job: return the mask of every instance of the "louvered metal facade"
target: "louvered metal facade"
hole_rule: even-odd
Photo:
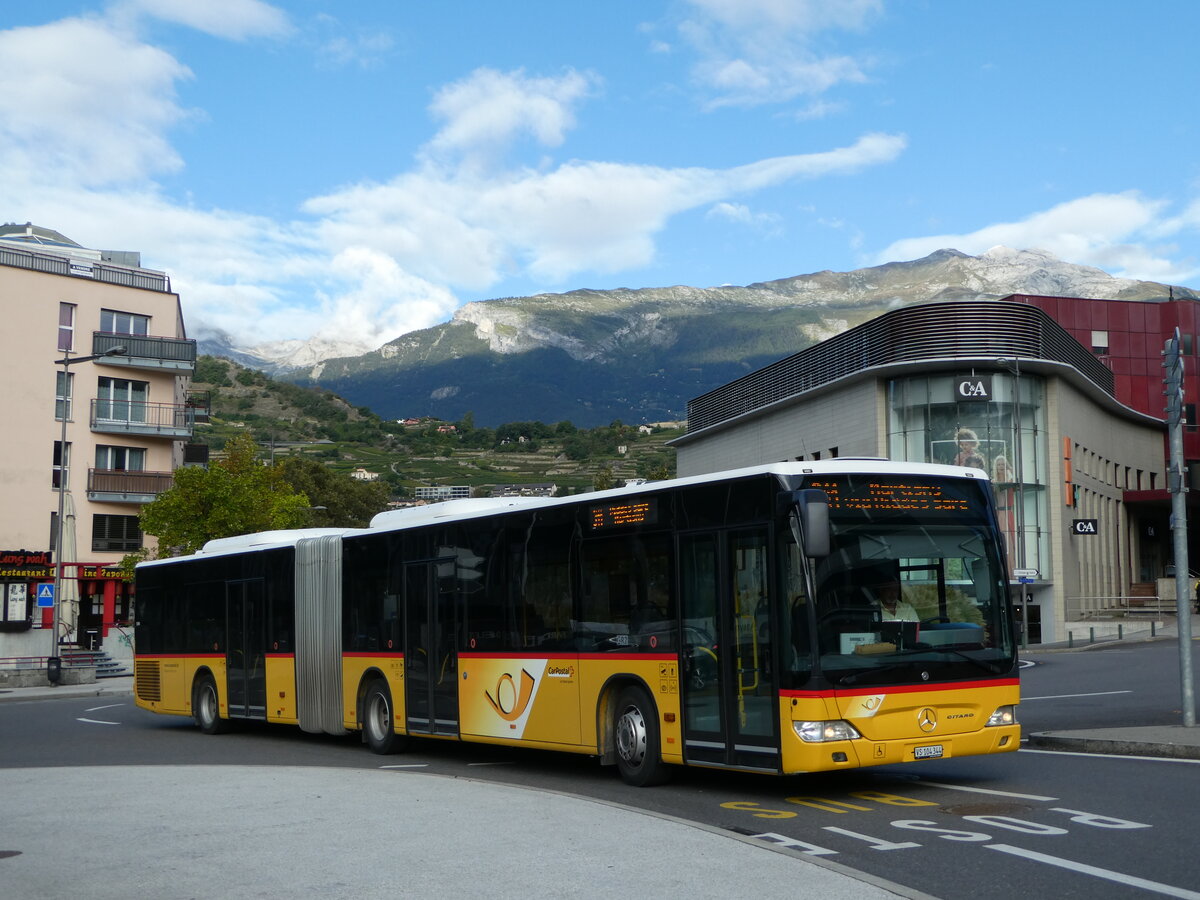
[[[688,402],[689,432],[696,432],[871,368],[901,363],[909,364],[932,360],[998,358],[1047,361],[1068,364],[1111,396],[1114,390],[1113,373],[1041,309],[1026,304],[997,301],[969,301],[921,305],[895,310],[743,377]]]

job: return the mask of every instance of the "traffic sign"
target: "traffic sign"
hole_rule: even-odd
[[[37,606],[40,608],[53,608],[55,601],[55,585],[51,583],[38,585],[37,594]]]
[[[1036,578],[1038,575],[1038,570],[1034,568],[1018,568],[1013,570],[1014,576],[1018,578]]]

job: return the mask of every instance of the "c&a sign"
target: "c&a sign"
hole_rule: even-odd
[[[955,389],[956,399],[963,401],[989,402],[992,397],[992,377],[989,373],[984,375],[959,375],[955,381]]]

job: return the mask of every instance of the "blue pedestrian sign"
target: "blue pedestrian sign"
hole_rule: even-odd
[[[40,608],[53,608],[55,600],[55,586],[51,583],[39,585],[37,591],[37,606]]]

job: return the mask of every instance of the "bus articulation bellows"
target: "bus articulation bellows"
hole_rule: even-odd
[[[1017,658],[1005,558],[989,482],[982,470],[870,460],[834,459],[765,466],[562,498],[462,500],[378,514],[367,529],[272,532],[212,541],[192,556],[143,563],[137,567],[135,691],[137,705],[159,713],[193,716],[203,733],[222,732],[238,719],[277,722],[331,735],[357,731],[375,753],[399,752],[411,736],[526,746],[599,756],[633,785],[657,784],[682,764],[781,774],[811,772],[1016,750],[1019,743]]]

